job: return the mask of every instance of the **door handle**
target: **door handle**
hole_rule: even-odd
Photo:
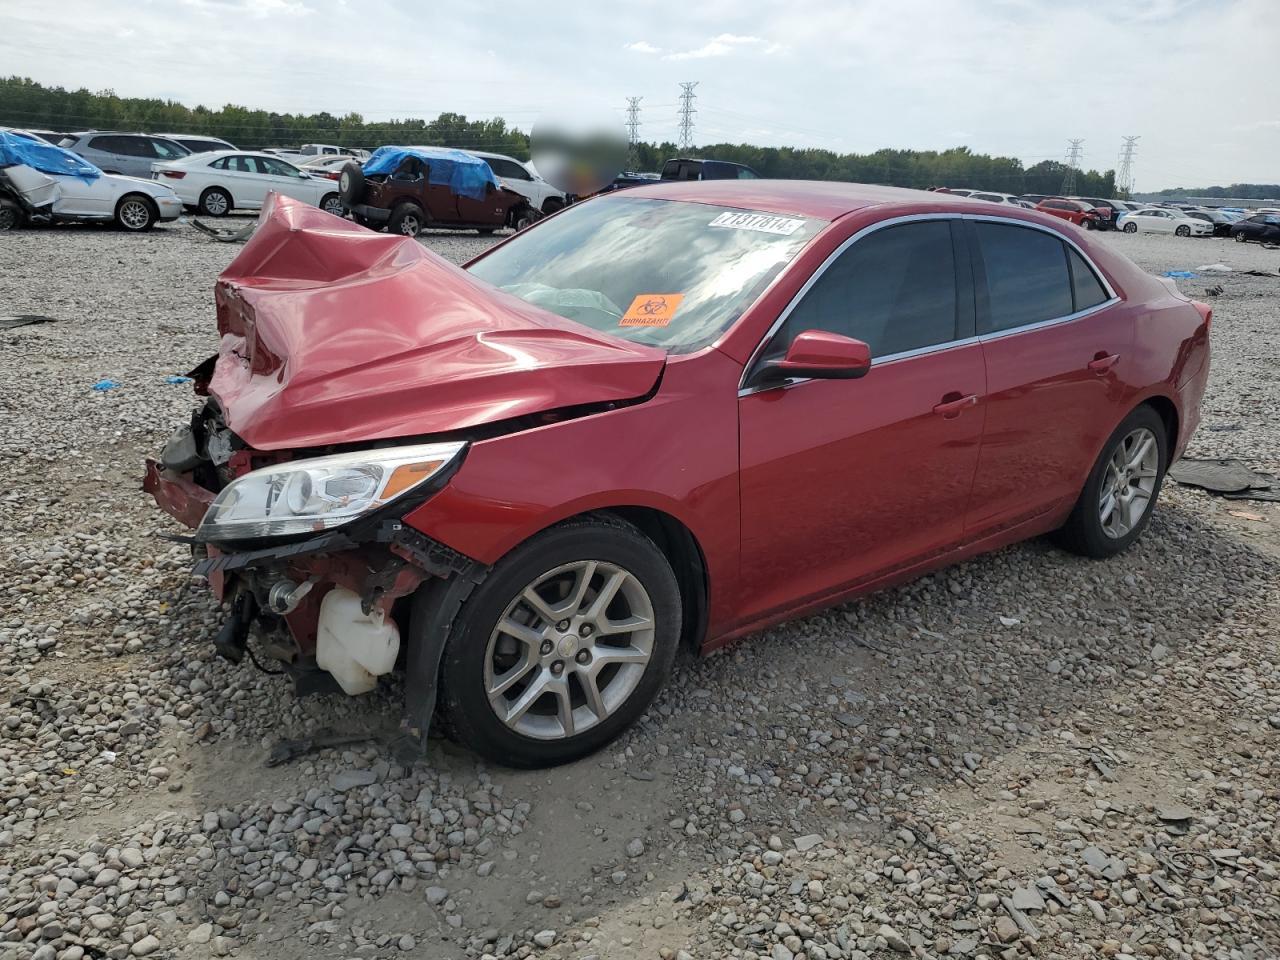
[[[932,408],[934,413],[942,416],[946,419],[955,419],[964,409],[977,404],[978,400],[976,395],[959,396],[955,391],[944,396],[943,400]]]
[[[1100,375],[1105,373],[1119,361],[1119,354],[1114,354],[1108,355],[1100,351],[1087,365],[1089,370]]]

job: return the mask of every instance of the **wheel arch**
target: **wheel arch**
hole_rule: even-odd
[[[1167,450],[1168,457],[1172,457],[1178,442],[1180,423],[1180,415],[1176,405],[1172,399],[1162,394],[1155,394],[1144,399],[1138,406],[1146,405],[1152,407],[1160,417],[1165,427]]]

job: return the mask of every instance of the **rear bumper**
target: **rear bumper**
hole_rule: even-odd
[[[384,208],[372,206],[365,204],[357,204],[348,208],[350,212],[357,216],[373,222],[384,223],[390,219],[391,211]]]

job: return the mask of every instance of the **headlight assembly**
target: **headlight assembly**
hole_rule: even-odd
[[[343,525],[419,488],[458,458],[467,444],[459,442],[382,448],[293,461],[258,469],[238,478],[222,490],[208,510],[196,535],[202,541],[242,540],[317,532]]]

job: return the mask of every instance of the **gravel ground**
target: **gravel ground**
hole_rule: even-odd
[[[1129,554],[1101,564],[1067,556],[1042,541],[1021,544],[856,603],[777,628],[702,662],[686,662],[646,719],[608,752],[561,770],[524,773],[489,768],[443,741],[412,771],[366,746],[327,750],[279,768],[262,765],[271,742],[324,724],[359,731],[396,717],[397,690],[362,699],[293,699],[280,679],[214,659],[208,642],[221,618],[203,589],[189,584],[184,550],[155,536],[174,529],[138,489],[141,462],[193,406],[188,387],[165,384],[213,351],[212,280],[237,250],[174,224],[137,237],[99,229],[32,231],[0,236],[0,313],[47,313],[58,322],[0,332],[0,578],[0,958],[301,957],[806,958],[985,956],[1262,958],[1280,956],[1280,511],[1276,504],[1227,502],[1169,484],[1148,534]],[[1194,456],[1237,455],[1261,470],[1280,471],[1280,279],[1239,273],[1280,268],[1280,252],[1214,240],[1109,235],[1105,239],[1154,272],[1224,260],[1238,271],[1181,283],[1214,305],[1214,369]],[[491,242],[474,236],[430,235],[426,244],[459,262]],[[102,394],[90,387],[104,377],[122,385]]]

